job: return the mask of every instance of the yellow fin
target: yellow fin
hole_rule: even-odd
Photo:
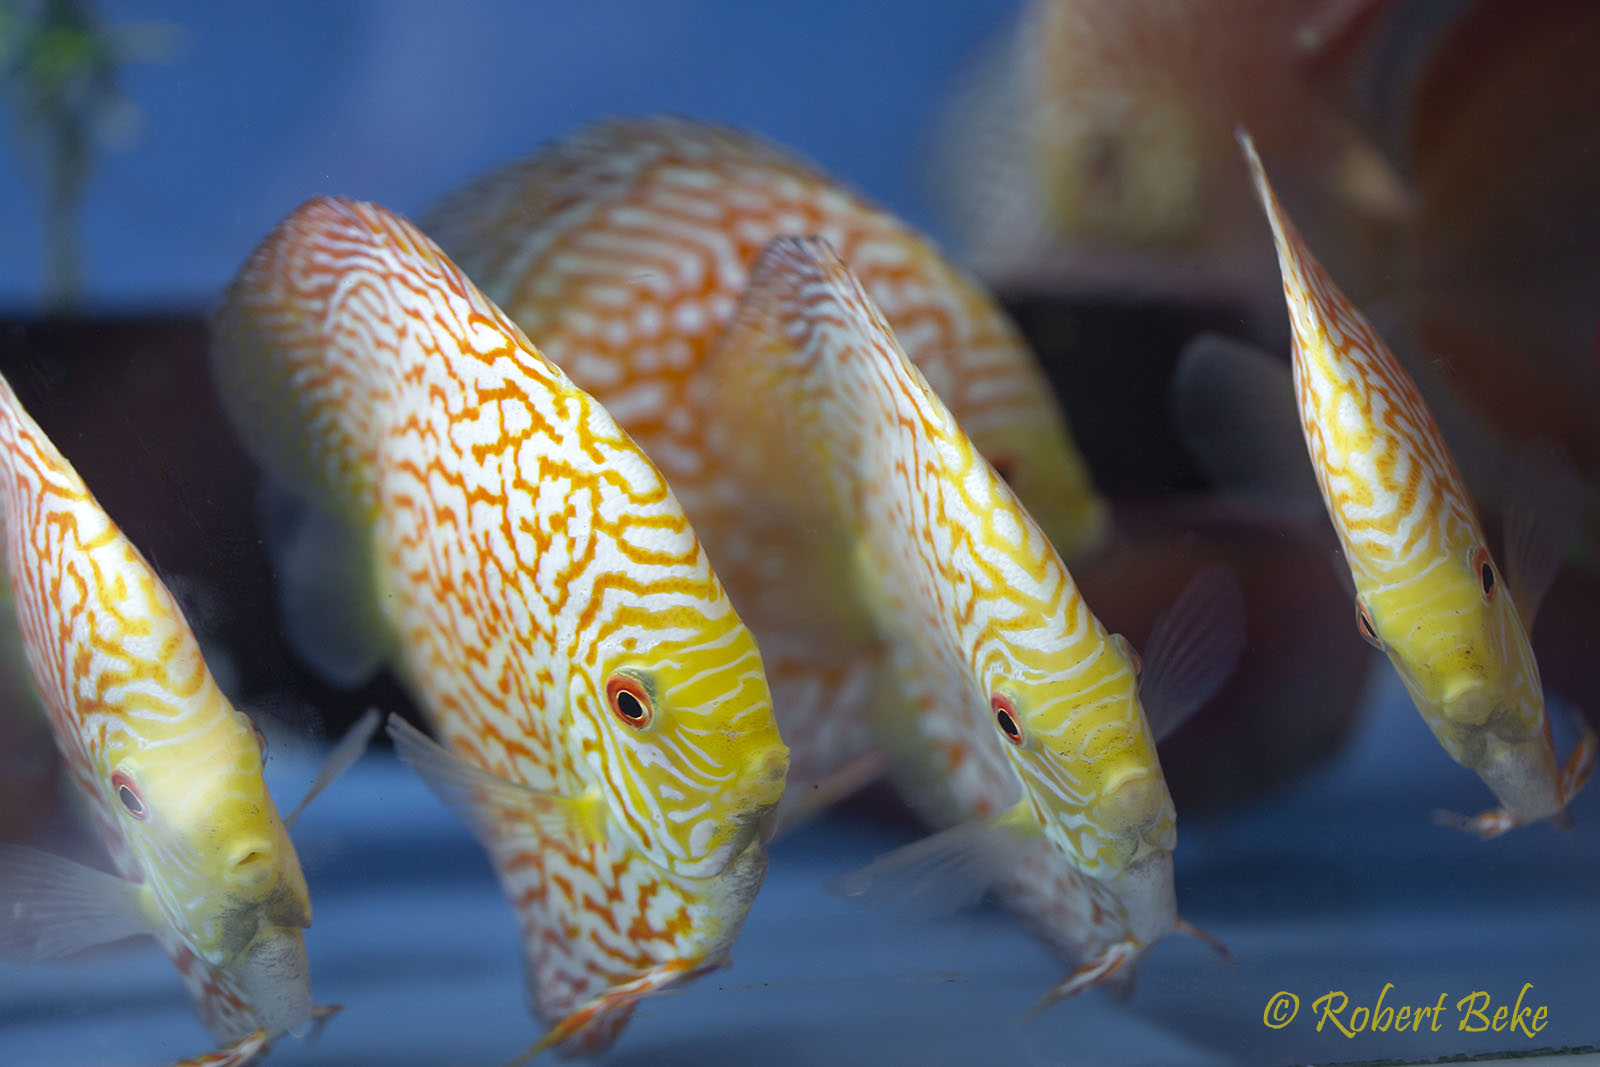
[[[401,718],[390,715],[386,728],[400,758],[420,776],[434,794],[486,844],[501,843],[525,826],[533,828],[538,836],[565,836],[577,831],[596,839],[604,836],[605,821],[603,800],[595,793],[572,796],[545,792],[494,775],[451,753]]]

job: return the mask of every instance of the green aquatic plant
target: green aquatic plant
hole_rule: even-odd
[[[85,0],[0,0],[0,88],[12,112],[18,164],[43,191],[46,256],[43,302],[54,310],[74,305],[81,289],[82,265],[79,216],[97,146],[127,146],[137,137],[142,118],[137,108],[121,91],[119,73],[130,62],[165,62],[181,48],[182,30],[169,23],[142,22],[106,27]]]

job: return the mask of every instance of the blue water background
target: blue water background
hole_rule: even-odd
[[[1580,1045],[1595,1039],[1593,958],[1600,941],[1600,794],[1590,790],[1574,804],[1574,832],[1538,825],[1487,843],[1429,824],[1434,806],[1480,811],[1488,792],[1440,752],[1387,669],[1375,672],[1369,711],[1353,745],[1330,766],[1248,811],[1216,820],[1181,819],[1178,876],[1181,912],[1225,941],[1239,959],[1231,968],[1194,940],[1170,939],[1151,951],[1129,1000],[1094,991],[1026,1023],[1020,1017],[1063,971],[1019,926],[992,907],[939,921],[912,921],[827,895],[822,884],[903,840],[891,828],[830,818],[780,842],[730,969],[645,1004],[604,1064],[833,1064],[1200,1065],[1334,1062]],[[317,999],[347,1006],[314,1044],[286,1040],[270,1058],[275,1067],[429,1067],[495,1065],[523,1049],[539,1032],[526,1011],[515,928],[482,854],[426,789],[386,752],[363,760],[307,813],[296,834],[317,910],[308,941]],[[0,969],[0,1046],[6,1063],[37,1067],[147,1065],[203,1051],[208,1041],[166,960],[152,948],[125,948],[84,964]],[[1389,1005],[1448,1003],[1440,1032],[1344,1035],[1314,1028],[1313,1000],[1333,989],[1369,1005],[1390,981]],[[1549,1018],[1539,1036],[1459,1033],[1455,1001],[1478,988],[1509,1002],[1526,981]],[[309,753],[274,757],[268,773],[276,794],[290,804],[315,772]],[[1300,997],[1300,1017],[1279,1032],[1262,1025],[1265,1004],[1280,989]]]
[[[131,65],[123,73],[125,94],[145,114],[142,134],[128,149],[101,153],[89,187],[83,218],[87,304],[115,308],[209,304],[255,243],[296,205],[317,194],[349,194],[410,214],[459,183],[598,116],[674,112],[750,126],[803,152],[917,224],[931,225],[923,151],[938,98],[966,52],[1016,7],[1010,1],[812,0],[802,5],[686,0],[630,0],[437,3],[432,0],[292,0],[279,4],[99,0],[108,25],[159,18],[185,27],[187,44],[172,63]],[[22,178],[9,125],[2,127],[0,147],[0,308],[25,308],[37,301],[43,255],[38,192]]]

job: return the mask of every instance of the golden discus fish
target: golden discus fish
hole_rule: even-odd
[[[313,1006],[302,931],[313,921],[307,885],[289,835],[261,776],[265,741],[219,689],[174,598],[149,564],[109,518],[73,469],[0,379],[0,496],[6,566],[25,658],[47,713],[57,747],[116,868],[115,876],[18,845],[0,845],[0,960],[21,964],[61,958],[99,944],[148,933],[172,959],[204,1023],[224,1048],[186,1064],[239,1065],[255,1061],[277,1039],[339,1010]]]
[[[1065,954],[1086,965],[1056,991],[1066,996],[1117,971],[1180,924],[1171,876],[1176,820],[1145,711],[1167,728],[1203,702],[1229,672],[1242,642],[1242,600],[1229,578],[1206,574],[1158,629],[1148,671],[1125,639],[1106,632],[1081,597],[1050,541],[992,465],[986,462],[903,350],[862,284],[823,240],[782,238],[761,255],[737,318],[709,362],[708,388],[721,392],[709,439],[754,472],[789,467],[791,478],[770,480],[749,506],[809,515],[810,529],[853,547],[849,571],[811,579],[856,588],[886,643],[890,670],[872,700],[877,738],[913,805],[945,830],[837,883],[847,895],[878,891],[898,899],[941,896],[954,903],[992,887]]]
[[[993,299],[910,228],[787,151],[750,134],[687,120],[659,118],[600,122],[464,187],[423,217],[422,227],[579,385],[600,399],[663,471],[701,535],[736,605],[760,638],[792,759],[797,801],[813,809],[870,777],[863,712],[882,658],[848,592],[814,583],[807,576],[839,565],[802,529],[746,505],[755,488],[732,477],[741,467],[706,441],[712,417],[697,386],[710,352],[726,329],[763,245],[777,236],[821,235],[849,263],[904,343],[905,349],[990,462],[1007,477],[1061,552],[1071,560],[1092,551],[1108,533],[1107,510],[1072,442],[1049,384],[1016,330]],[[792,475],[779,468],[751,473],[759,481]]]
[[[307,509],[286,557],[284,605],[291,630],[329,635],[322,652],[337,651],[361,668],[387,659],[406,683],[443,745],[394,720],[390,727],[401,753],[479,834],[519,919],[533,1011],[550,1029],[533,1049],[592,1054],[613,1042],[641,997],[724,963],[767,868],[764,846],[788,768],[759,654],[662,474],[594,398],[581,391],[412,224],[376,205],[326,197],[305,203],[272,233],[242,267],[215,322],[214,367],[225,404],[249,448]]]
[[[1234,343],[1195,345],[1179,372],[1192,398],[1208,385],[1214,394],[1233,392],[1246,410],[1228,420],[1238,428],[1259,430],[1255,443],[1219,442],[1216,451],[1238,457],[1251,448],[1283,456],[1308,453],[1322,502],[1337,534],[1353,587],[1357,626],[1364,639],[1387,654],[1427,725],[1452,759],[1477,773],[1502,805],[1471,819],[1440,812],[1439,819],[1488,837],[1527,823],[1560,817],[1591,771],[1596,739],[1586,725],[1564,768],[1556,759],[1539,671],[1527,634],[1576,526],[1579,485],[1567,462],[1536,447],[1525,450],[1507,508],[1507,571],[1496,564],[1453,457],[1418,389],[1365,316],[1346,298],[1307,247],[1272,191],[1249,136],[1238,135],[1274,236],[1293,335],[1292,370]],[[1298,425],[1285,431],[1273,427],[1277,413],[1298,411]]]

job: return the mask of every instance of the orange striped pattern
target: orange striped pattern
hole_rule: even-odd
[[[59,749],[122,878],[144,886],[157,940],[173,961],[206,1025],[221,1042],[236,1042],[265,1027],[264,1041],[303,1021],[304,1016],[285,1018],[247,993],[257,928],[279,940],[286,964],[275,976],[274,1002],[311,1004],[300,928],[310,924],[310,906],[297,858],[260,775],[261,754],[253,727],[222,695],[176,602],[147,562],[104,512],[82,481],[0,378],[0,510],[3,514],[5,559],[27,661],[42,698]],[[245,894],[222,881],[230,855],[244,841],[257,852],[256,861],[269,875],[254,894]],[[124,788],[140,799],[138,817],[119,798]]]
[[[703,367],[725,331],[761,249],[775,236],[819,235],[839,251],[888,318],[911,358],[986,455],[1004,469],[1060,551],[1072,558],[1093,547],[1104,533],[1105,513],[1043,376],[1015,330],[992,299],[912,230],[785,151],[752,136],[687,120],[652,119],[597,123],[461,190],[425,217],[424,227],[545,351],[606,406],[665,473],[704,539],[739,609],[761,637],[784,731],[794,750],[796,781],[821,779],[864,751],[862,676],[871,676],[870,629],[842,596],[786,577],[834,560],[797,564],[798,553],[815,550],[792,527],[754,515],[745,503],[753,487],[733,481],[729,457],[708,446]]]
[[[596,1051],[611,1040],[633,1009],[633,999],[607,999],[663,967],[685,974],[725,956],[766,868],[757,832],[781,793],[786,764],[757,647],[725,595],[668,483],[600,404],[570,382],[420,231],[378,206],[324,198],[302,206],[267,239],[242,269],[217,320],[217,372],[225,401],[252,449],[277,476],[358,525],[369,538],[398,669],[442,739],[458,756],[492,774],[602,811],[603,832],[577,818],[565,833],[505,805],[494,806],[487,843],[504,888],[519,916],[535,1009],[573,1051]],[[641,728],[622,720],[608,695],[621,678],[654,706],[653,720]]]
[[[880,688],[873,703],[877,736],[912,804],[938,826],[1001,814],[1022,799],[1031,815],[1022,871],[1005,871],[998,888],[1065,953],[1089,954],[1127,940],[1132,921],[1155,938],[1173,929],[1176,915],[1133,915],[1111,887],[1125,871],[1150,859],[1159,867],[1175,844],[1175,816],[1141,705],[1133,662],[1090,611],[1050,542],[905,355],[863,286],[822,241],[775,241],[758,262],[750,294],[710,371],[717,386],[746,399],[719,405],[714,440],[738,441],[738,462],[770,470],[786,455],[791,467],[820,470],[824,516],[858,545],[852,571],[816,580],[860,587],[887,645],[892,684]],[[1020,731],[1008,739],[996,713],[1002,704]],[[1048,884],[1072,896],[1053,903],[1037,891]]]
[[[1389,657],[1432,731],[1453,759],[1478,772],[1499,798],[1505,810],[1480,817],[1479,832],[1495,832],[1559,813],[1587,772],[1573,765],[1563,777],[1557,768],[1538,669],[1514,598],[1506,591],[1455,463],[1414,383],[1364,316],[1352,305],[1313,256],[1278,202],[1247,136],[1240,138],[1273,232],[1294,336],[1293,371],[1300,418],[1319,486],[1354,579],[1362,626]]]

